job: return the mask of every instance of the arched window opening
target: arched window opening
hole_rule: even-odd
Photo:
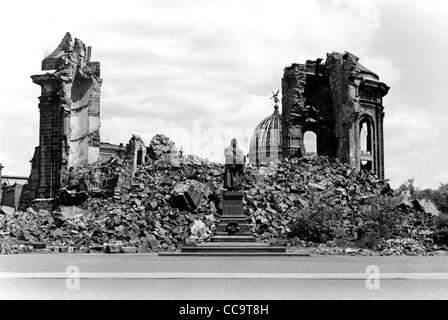
[[[143,162],[143,152],[141,148],[137,151],[137,165],[141,165]]]
[[[314,132],[310,131],[305,131],[303,140],[304,138],[305,155],[316,154],[317,154],[317,136]]]
[[[362,160],[361,163],[361,170],[373,171],[371,170],[373,170],[372,161]]]
[[[365,119],[360,122],[360,150],[362,155],[372,155],[372,150],[373,152],[372,145],[373,138],[372,135],[372,127],[370,121],[367,119]]]

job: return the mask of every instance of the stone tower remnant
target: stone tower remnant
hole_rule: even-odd
[[[49,198],[54,196],[61,184],[61,174],[70,167],[84,167],[99,159],[100,139],[100,97],[102,80],[100,76],[100,63],[91,61],[91,47],[87,47],[81,40],[77,39],[72,40],[70,33],[66,33],[58,47],[42,61],[42,70],[48,73],[31,76],[33,82],[41,86],[41,94],[39,98],[40,124],[39,145],[36,149],[32,160],[32,168],[29,182],[33,198]]]
[[[358,62],[359,58],[349,52],[341,53],[328,53],[324,64],[320,58],[315,61],[308,60],[305,64],[294,64],[285,68],[282,80],[282,153],[283,157],[301,156],[305,154],[304,135],[308,130],[315,133],[317,137],[317,154],[335,157],[355,168],[372,170],[380,179],[384,179],[384,156],[383,127],[384,109],[382,99],[388,93],[389,87],[380,81],[378,75],[365,67]]]

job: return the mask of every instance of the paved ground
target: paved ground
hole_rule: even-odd
[[[283,257],[270,258],[266,257],[161,257],[151,254],[122,254],[116,255],[94,254],[31,254],[27,255],[0,255],[0,299],[30,298],[35,299],[234,299],[448,299],[448,256],[425,257],[361,257],[339,256]],[[367,280],[366,269],[369,265],[380,272],[380,280]],[[70,271],[79,271],[80,280],[74,279],[72,273],[66,274]],[[68,271],[67,266],[75,266]]]

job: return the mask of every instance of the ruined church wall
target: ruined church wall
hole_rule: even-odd
[[[382,97],[387,94],[389,88],[383,83],[379,81],[379,77],[371,71],[358,63],[359,58],[349,52],[341,53],[328,53],[325,63],[321,64],[322,59],[309,60],[304,64],[294,64],[284,69],[284,75],[282,79],[282,121],[283,152],[285,157],[301,156],[305,153],[304,142],[304,134],[308,131],[314,132],[317,137],[316,145],[318,154],[337,158],[354,168],[361,169],[361,161],[371,161],[373,170],[379,178],[384,178],[384,160],[383,113]],[[360,121],[365,115],[371,119],[372,131],[372,154],[369,158],[367,153],[361,155],[360,140]]]
[[[312,75],[308,74],[305,90],[306,99],[305,102],[305,106],[309,106],[307,113],[302,121],[304,122],[302,136],[308,131],[311,131],[315,133],[317,137],[316,144],[317,153],[323,155],[333,157],[337,157],[337,142],[335,134],[335,118],[330,87],[328,77],[318,74]],[[306,151],[303,145],[303,153]]]
[[[77,81],[72,86],[72,101],[70,119],[70,144],[69,167],[83,167],[98,160],[99,158],[99,136],[100,126],[99,107],[100,81],[85,81],[89,84],[87,88],[84,87],[76,88]]]
[[[338,142],[337,149],[337,154],[340,160],[349,164],[353,167],[357,167],[356,159],[357,149],[356,132],[357,130],[355,121],[359,112],[359,104],[356,100],[356,85],[351,80],[352,73],[357,60],[355,56],[349,54],[345,55],[338,53],[327,54],[325,65],[328,74],[332,96],[332,100],[335,113],[335,134]]]
[[[52,197],[60,186],[61,175],[70,167],[84,167],[99,159],[100,130],[100,99],[101,89],[100,66],[99,62],[90,62],[91,48],[86,46],[82,41],[75,38],[73,42],[71,36],[68,32],[57,48],[42,61],[42,70],[51,72],[32,76],[33,82],[41,86],[42,92],[39,98],[40,120],[40,128],[39,151],[32,163],[32,172],[39,171],[39,179],[33,174],[31,189],[36,190],[35,197]]]
[[[303,109],[305,101],[306,68],[306,66],[302,64],[293,64],[293,65],[284,69],[284,75],[282,79],[282,141],[283,145],[282,156],[286,158],[300,154],[303,145],[301,125],[295,119],[294,114],[299,114]]]

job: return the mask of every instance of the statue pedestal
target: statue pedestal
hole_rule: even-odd
[[[243,215],[243,205],[242,200],[244,196],[243,192],[237,191],[228,191],[223,193],[223,211],[222,216],[239,216]]]
[[[251,231],[251,225],[249,217],[246,216],[243,211],[243,205],[242,201],[244,196],[244,193],[240,191],[228,191],[223,193],[223,212],[218,224],[215,234],[211,240],[213,242],[255,242],[256,240]],[[233,233],[229,233],[227,230],[227,226],[231,223],[236,222],[240,231]]]

